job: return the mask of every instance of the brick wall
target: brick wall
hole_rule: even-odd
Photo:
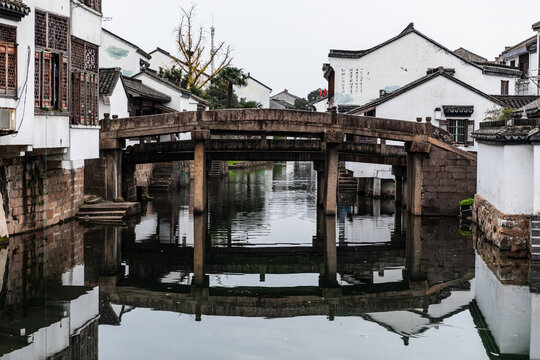
[[[476,192],[476,177],[477,165],[476,161],[469,160],[454,152],[443,149],[432,145],[429,156],[423,157],[421,165],[422,173],[422,215],[436,215],[459,216],[459,201],[468,198],[472,198]]]
[[[531,224],[531,216],[523,215],[511,215],[502,213],[494,206],[481,196],[476,193],[473,211],[473,220],[484,234],[485,239],[491,242],[499,248],[503,250],[516,250],[520,249],[529,250],[530,246]]]
[[[4,208],[9,234],[17,234],[22,232],[31,231],[55,224],[74,217],[83,202],[84,186],[84,168],[73,170],[66,170],[59,168],[51,168],[51,162],[48,167],[42,158],[28,158],[24,157],[4,160],[0,164],[0,189],[4,197]]]

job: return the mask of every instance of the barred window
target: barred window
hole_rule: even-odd
[[[37,108],[67,110],[68,106],[69,68],[68,56],[69,26],[68,18],[63,17],[45,12],[36,10],[35,19],[35,43],[36,47],[35,56],[35,73],[34,77],[35,85],[34,101]]]
[[[15,96],[17,92],[17,62],[16,39],[16,28],[0,24],[0,94],[3,95]]]
[[[474,120],[464,119],[447,119],[445,120],[440,120],[439,123],[440,127],[449,132],[453,136],[454,140],[457,144],[469,146],[474,146],[474,138],[472,137],[472,133],[474,130]]]

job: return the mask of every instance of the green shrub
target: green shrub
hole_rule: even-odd
[[[459,203],[460,208],[461,206],[465,206],[467,205],[472,206],[474,203],[474,199],[472,198],[468,198],[463,200],[462,199]]]

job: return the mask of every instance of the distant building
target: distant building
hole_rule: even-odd
[[[479,63],[474,61],[485,59],[476,55],[471,61],[471,53],[465,50],[452,51],[415,29],[411,22],[399,35],[373,47],[363,50],[329,50],[329,63],[324,65],[323,69],[325,77],[328,81],[330,104],[336,105],[359,106],[375,100],[383,94],[391,92],[422,77],[441,66],[447,69],[453,69],[454,76],[458,79],[487,94],[514,94],[515,81],[522,76],[518,69],[498,64],[485,62]]]
[[[521,95],[540,95],[540,88],[539,84],[540,76],[538,43],[539,45],[540,22],[532,25],[533,29],[536,33],[529,38],[522,41],[515,45],[507,47],[497,58],[497,62],[503,64],[519,69],[522,78],[516,80],[514,93]]]
[[[247,101],[254,101],[261,104],[263,108],[270,108],[270,96],[272,89],[266,85],[259,81],[253,77],[248,72],[247,82],[247,86],[234,86],[234,91],[238,98],[239,99],[243,98]]]
[[[293,109],[295,105],[296,100],[301,98],[290,93],[285,88],[283,91],[275,95],[270,97],[270,109]]]
[[[108,30],[103,28],[102,31],[102,41],[103,45],[100,49],[100,59],[99,64],[101,68],[120,68],[123,76],[129,77],[137,74],[140,70],[142,68],[150,67],[151,55],[147,53],[136,45],[115,34]]]

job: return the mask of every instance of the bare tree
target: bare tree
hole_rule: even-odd
[[[180,54],[179,59],[173,59],[177,66],[182,70],[186,77],[188,90],[193,87],[202,88],[217,75],[220,71],[231,63],[232,59],[232,51],[231,47],[223,42],[216,45],[214,49],[206,50],[206,44],[205,31],[201,25],[197,30],[194,25],[195,11],[195,4],[188,10],[181,8],[181,21],[176,30],[176,40],[178,49]],[[214,61],[215,67],[211,66]]]

